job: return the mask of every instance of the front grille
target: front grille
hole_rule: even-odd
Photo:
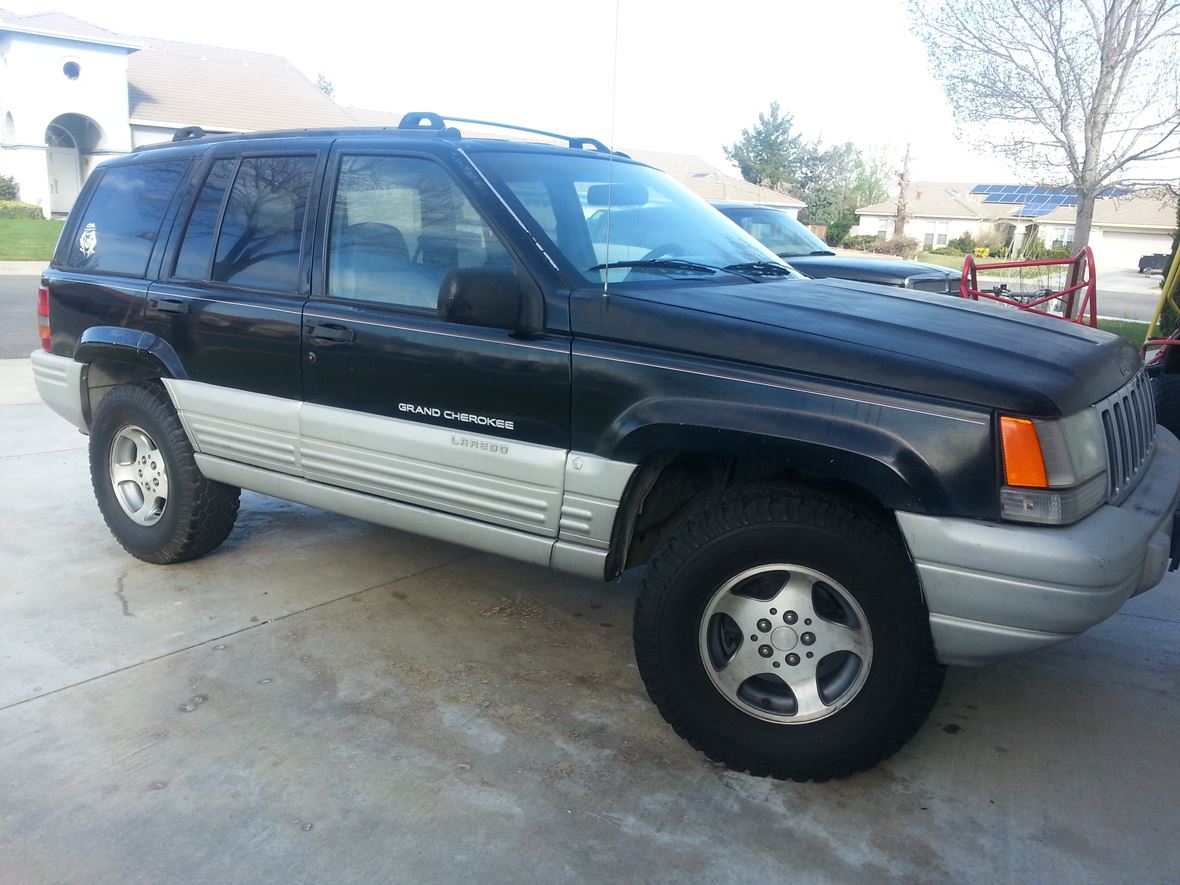
[[[1150,380],[1145,371],[1141,370],[1132,380],[1117,392],[1095,405],[1101,417],[1106,444],[1109,482],[1109,500],[1116,504],[1122,501],[1135,486],[1150,459],[1156,435],[1155,408]]]

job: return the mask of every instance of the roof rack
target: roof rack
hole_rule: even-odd
[[[592,148],[597,151],[627,158],[627,155],[620,151],[612,151],[600,141],[594,138],[569,136],[549,131],[514,125],[470,118],[448,117],[429,112],[412,112],[404,114],[397,128],[404,130],[436,131],[445,136],[458,137],[458,130],[448,127],[447,122],[466,123],[539,135],[563,141],[573,150]]]
[[[206,131],[199,126],[189,126],[178,130],[173,135],[171,140],[173,143],[202,138],[207,135]]]

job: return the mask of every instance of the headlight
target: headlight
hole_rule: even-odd
[[[1094,409],[1086,410],[1060,420],[1034,420],[1004,416],[1000,418],[1005,483],[1000,492],[1001,517],[1007,520],[1056,525],[1070,524],[1086,516],[1107,499],[1106,455],[1100,419]]]

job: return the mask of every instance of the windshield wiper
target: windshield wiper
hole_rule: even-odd
[[[680,259],[666,258],[658,259],[624,260],[599,264],[588,268],[586,272],[612,269],[617,268],[636,268],[704,273],[716,273],[718,269],[710,266]]]
[[[767,276],[790,276],[794,274],[791,269],[778,263],[766,261],[758,261],[728,265],[723,270],[741,274],[749,274]]]

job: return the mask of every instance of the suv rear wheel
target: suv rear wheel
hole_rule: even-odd
[[[197,467],[189,441],[164,389],[156,383],[118,386],[102,399],[92,422],[89,447],[91,477],[97,502],[109,529],[125,550],[141,560],[157,564],[179,563],[199,557],[220,545],[232,530],[239,507],[240,489],[205,479]]]
[[[898,750],[925,721],[942,685],[943,669],[936,663],[927,614],[913,568],[895,528],[871,511],[829,494],[803,489],[736,489],[695,513],[666,539],[652,564],[637,603],[634,628],[637,662],[650,696],[675,731],[711,758],[736,770],[798,780],[824,780],[865,770]]]

